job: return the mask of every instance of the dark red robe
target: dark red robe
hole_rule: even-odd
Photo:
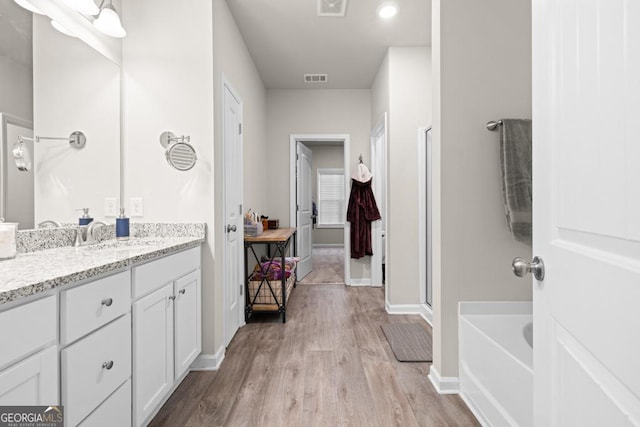
[[[351,224],[351,258],[357,259],[369,255],[373,255],[371,239],[371,222],[381,218],[371,186],[372,179],[363,183],[356,180],[352,179],[352,183],[350,196],[347,213],[347,219]]]

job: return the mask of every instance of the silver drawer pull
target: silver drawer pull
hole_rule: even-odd
[[[107,361],[102,364],[102,368],[109,370],[113,367],[114,363],[113,361]]]
[[[108,307],[112,305],[113,302],[112,298],[107,298],[102,300],[101,304]]]
[[[176,299],[176,296],[169,296],[169,300],[173,300],[172,301]]]
[[[178,292],[181,294],[185,294],[186,293],[186,289],[182,289]]]

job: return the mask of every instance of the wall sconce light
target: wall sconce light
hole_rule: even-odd
[[[34,6],[27,0],[14,0],[16,4],[29,11],[40,15],[44,15],[44,13]]]
[[[93,23],[94,27],[102,33],[110,37],[119,38],[126,36],[126,32],[122,25],[120,18],[113,5],[112,0],[108,0],[108,4],[105,4],[107,0],[102,0],[99,7],[95,4],[94,0],[64,0],[65,4],[75,11],[87,16],[95,16]],[[35,14],[46,15],[36,7],[28,0],[14,0],[18,5]],[[57,30],[68,36],[77,37],[72,32],[65,28],[59,23],[52,20],[52,26]]]
[[[102,33],[111,37],[120,38],[126,36],[126,32],[121,23],[120,18],[112,4],[112,0],[109,0],[109,4],[105,5],[105,0],[102,0],[98,17],[94,20],[93,25]]]

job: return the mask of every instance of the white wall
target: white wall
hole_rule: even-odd
[[[311,149],[313,158],[312,163],[312,188],[313,200],[318,204],[317,172],[319,168],[327,168],[342,169],[344,165],[343,146],[329,145],[315,145],[312,143],[306,145]],[[344,233],[343,228],[314,228],[312,232],[312,241],[314,245],[344,245]]]
[[[419,271],[418,247],[418,208],[417,204],[418,190],[418,161],[416,157],[418,140],[418,128],[430,125],[432,112],[431,75],[431,50],[427,47],[391,47],[382,63],[372,87],[371,119],[375,125],[382,119],[384,112],[388,112],[387,171],[387,230],[386,281],[388,302],[392,305],[420,304],[420,294]]]
[[[158,222],[168,221],[185,222],[207,222],[208,236],[202,252],[203,280],[203,352],[212,353],[217,349],[214,331],[216,324],[215,314],[221,316],[222,293],[214,281],[213,232],[214,217],[213,162],[213,80],[212,5],[208,0],[193,0],[178,2],[167,0],[139,0],[123,3],[122,11],[123,23],[128,32],[123,42],[123,155],[124,198],[127,209],[129,197],[143,197],[144,216],[131,221]],[[185,172],[174,170],[166,161],[159,137],[163,131],[172,131],[178,135],[189,135],[198,156],[198,162],[192,170]]]
[[[266,104],[266,93],[264,86],[246,46],[225,1],[215,0],[213,4],[213,69],[215,100],[215,149],[214,153],[215,165],[215,194],[220,196],[216,199],[222,201],[222,158],[222,74],[229,81],[242,100],[243,116],[243,203],[245,211],[249,208],[269,216],[268,201],[274,191],[268,184],[268,160]],[[223,238],[218,238],[215,243],[216,260],[215,267],[215,281],[220,292],[215,308],[215,335],[216,349],[223,344],[223,317],[222,292],[223,274],[221,261]],[[216,235],[223,236],[224,221],[221,202],[215,204],[215,229],[221,231]]]
[[[12,115],[21,119],[31,121],[33,120],[33,71],[31,66],[20,63],[3,55],[0,59],[0,95],[0,112]]]
[[[87,138],[86,146],[81,149],[72,148],[67,141],[43,141],[35,145],[35,222],[52,219],[64,222],[76,222],[80,214],[74,209],[88,207],[93,217],[104,221],[104,197],[119,197],[120,187],[120,68],[78,39],[66,36],[53,29],[48,18],[36,15],[33,24],[34,135],[67,138],[74,131],[79,130],[84,132]]]
[[[268,216],[280,219],[281,226],[290,224],[296,221],[289,218],[289,166],[290,134],[350,134],[351,149],[349,171],[358,162],[358,156],[362,153],[368,163],[371,101],[369,90],[267,90],[267,112],[268,124],[267,128],[268,154],[268,179],[269,185]],[[357,279],[370,277],[370,258],[366,257],[358,260],[351,260],[351,277]]]
[[[502,118],[531,118],[531,0],[490,0],[482,2],[471,0],[434,0],[433,22],[434,70],[434,160],[439,162],[439,185],[434,196],[434,229],[439,230],[434,247],[434,366],[443,377],[456,377],[458,368],[457,307],[459,301],[476,300],[531,300],[531,280],[518,280],[511,273],[511,260],[517,256],[531,258],[531,248],[513,240],[506,226],[501,190],[498,143],[498,133],[486,131],[485,122]]]

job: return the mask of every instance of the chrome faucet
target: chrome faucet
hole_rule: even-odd
[[[73,247],[85,246],[99,243],[94,234],[94,229],[98,226],[104,226],[109,225],[103,222],[94,220],[87,225],[79,226],[76,230],[76,235]]]
[[[52,228],[61,228],[62,226],[63,225],[59,222],[54,220],[46,220],[39,223],[38,223],[37,227],[39,228],[43,228],[48,226],[52,226]]]

